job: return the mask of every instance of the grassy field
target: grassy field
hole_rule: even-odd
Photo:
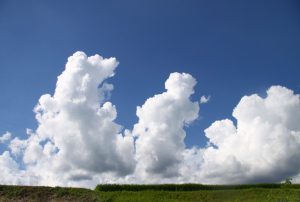
[[[241,186],[222,186],[211,186],[209,191],[205,185],[202,190],[186,191],[180,191],[176,190],[168,191],[162,191],[157,188],[157,190],[145,190],[145,189],[137,191],[100,191],[97,189],[93,190],[78,188],[43,187],[11,186],[0,186],[0,201],[104,201],[108,202],[117,201],[124,201],[161,202],[179,201],[188,202],[205,201],[209,202],[213,201],[239,201],[243,202],[252,201],[258,202],[261,201],[296,202],[300,202],[300,190],[299,185],[281,186],[275,186],[275,188],[262,188],[262,186],[252,185],[243,185]],[[218,187],[214,189],[210,189],[213,187]]]

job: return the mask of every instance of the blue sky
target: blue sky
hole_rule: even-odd
[[[201,106],[199,119],[193,123],[187,131],[186,143],[188,147],[207,144],[202,131],[216,120],[229,117],[242,96],[254,93],[264,94],[266,89],[275,84],[283,85],[299,93],[300,89],[299,77],[300,73],[300,5],[298,1],[261,0],[243,1],[112,1],[28,1],[0,0],[0,90],[1,94],[0,105],[0,134],[10,130],[15,136],[24,136],[26,127],[35,129],[37,125],[32,110],[41,95],[47,93],[53,94],[57,77],[63,71],[67,58],[79,49],[90,55],[99,54],[105,57],[115,56],[120,62],[116,76],[108,81],[114,84],[111,100],[117,107],[118,114],[117,122],[130,130],[137,121],[136,106],[143,104],[147,98],[164,91],[164,83],[171,72],[188,72],[198,80],[193,100],[198,100],[201,95],[211,95],[211,102]]]

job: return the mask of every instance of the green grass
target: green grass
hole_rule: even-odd
[[[172,202],[176,201],[189,202],[205,201],[210,202],[223,202],[227,201],[229,202],[233,201],[238,202],[260,202],[268,201],[272,202],[276,201],[281,202],[300,202],[300,190],[290,189],[278,189],[280,190],[257,188],[250,188],[252,189],[236,190],[217,190],[211,191],[207,190],[195,191],[182,191],[178,192],[158,191],[152,191],[130,192],[126,191],[116,192],[105,192],[99,193],[101,197],[101,201],[117,201],[124,202],[137,201],[150,202],[154,201],[161,202]]]
[[[256,202],[263,201],[293,202],[300,201],[300,185],[278,185],[273,184],[274,186],[264,184],[256,185],[236,185],[232,186],[226,185],[219,186],[213,185],[192,185],[194,186],[188,185],[129,185],[99,185],[103,188],[108,186],[120,189],[123,188],[123,190],[105,191],[100,191],[99,186],[94,190],[79,188],[43,187],[17,186],[0,186],[0,201],[88,201],[104,201],[108,202],[117,201],[124,202],[128,201],[157,202],[169,202],[173,201],[194,202],[199,201],[216,202],[230,201]],[[182,189],[193,188],[193,191],[178,191],[178,189]],[[128,189],[132,189],[133,187],[139,191],[128,191]],[[164,191],[161,189],[169,189],[169,191]],[[196,186],[198,190],[194,190]],[[173,189],[177,187],[177,191]]]

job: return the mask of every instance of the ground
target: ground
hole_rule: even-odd
[[[118,201],[141,201],[145,202],[149,201],[162,202],[180,201],[187,202],[205,201],[210,202],[210,201],[217,202],[230,201],[251,202],[264,201],[293,202],[300,201],[300,189],[296,186],[276,188],[250,188],[236,189],[214,190],[183,191],[153,191],[149,190],[143,191],[102,191],[79,188],[44,187],[16,186],[0,186],[0,201],[57,201],[103,201],[109,202]]]

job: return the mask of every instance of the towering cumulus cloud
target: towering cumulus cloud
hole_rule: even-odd
[[[200,172],[200,178],[207,183],[230,183],[263,182],[277,182],[298,174],[300,170],[300,102],[299,95],[294,94],[293,91],[281,86],[273,86],[267,91],[267,95],[264,99],[256,94],[243,97],[234,110],[233,115],[237,121],[236,127],[232,121],[227,119],[215,122],[204,131],[209,140],[209,147],[205,149],[203,156],[204,160]]]
[[[58,78],[54,95],[52,96],[48,94],[41,96],[37,105],[34,109],[39,126],[35,132],[29,131],[29,137],[25,140],[20,140],[16,137],[10,144],[11,150],[14,155],[22,155],[27,170],[33,173],[39,184],[44,184],[51,185],[62,184],[71,185],[79,181],[90,181],[100,173],[112,173],[122,176],[132,172],[134,168],[133,145],[133,138],[119,134],[121,127],[114,122],[117,115],[115,107],[111,102],[105,102],[105,96],[113,87],[111,84],[103,83],[104,80],[113,76],[118,63],[115,58],[105,59],[98,55],[88,57],[82,52],[76,52],[73,56],[69,57],[64,71]]]
[[[166,178],[178,176],[179,172],[179,166],[183,159],[183,152],[185,148],[184,140],[185,136],[184,126],[190,123],[198,117],[199,103],[190,101],[190,96],[194,93],[193,89],[197,81],[190,75],[185,73],[172,73],[165,83],[166,92],[147,99],[143,106],[137,108],[137,115],[139,119],[138,123],[134,125],[133,134],[137,136],[136,147],[137,173],[140,180],[159,180]],[[149,178],[149,176],[154,175]]]
[[[281,86],[271,86],[264,98],[256,94],[243,97],[233,111],[236,123],[228,119],[216,121],[204,131],[208,139],[207,146],[203,148],[187,148],[184,141],[186,135],[185,128],[197,119],[200,105],[208,102],[210,97],[202,96],[201,101],[194,102],[190,99],[197,81],[188,73],[171,73],[165,84],[165,92],[153,96],[147,99],[143,105],[138,107],[136,113],[138,120],[131,130],[122,131],[122,127],[115,122],[117,115],[116,107],[108,100],[110,93],[113,89],[113,85],[105,81],[113,76],[118,63],[115,58],[105,59],[98,55],[88,57],[82,52],[77,52],[69,58],[64,71],[58,78],[55,90],[53,95],[46,94],[41,96],[34,110],[38,126],[36,130],[27,130],[28,138],[21,139],[8,132],[0,136],[1,149],[6,145],[7,149],[0,155],[0,184],[9,184],[77,186],[93,187],[99,183],[204,183],[212,184],[219,183],[234,183],[279,182],[289,177],[300,180],[300,97],[291,90]]]

